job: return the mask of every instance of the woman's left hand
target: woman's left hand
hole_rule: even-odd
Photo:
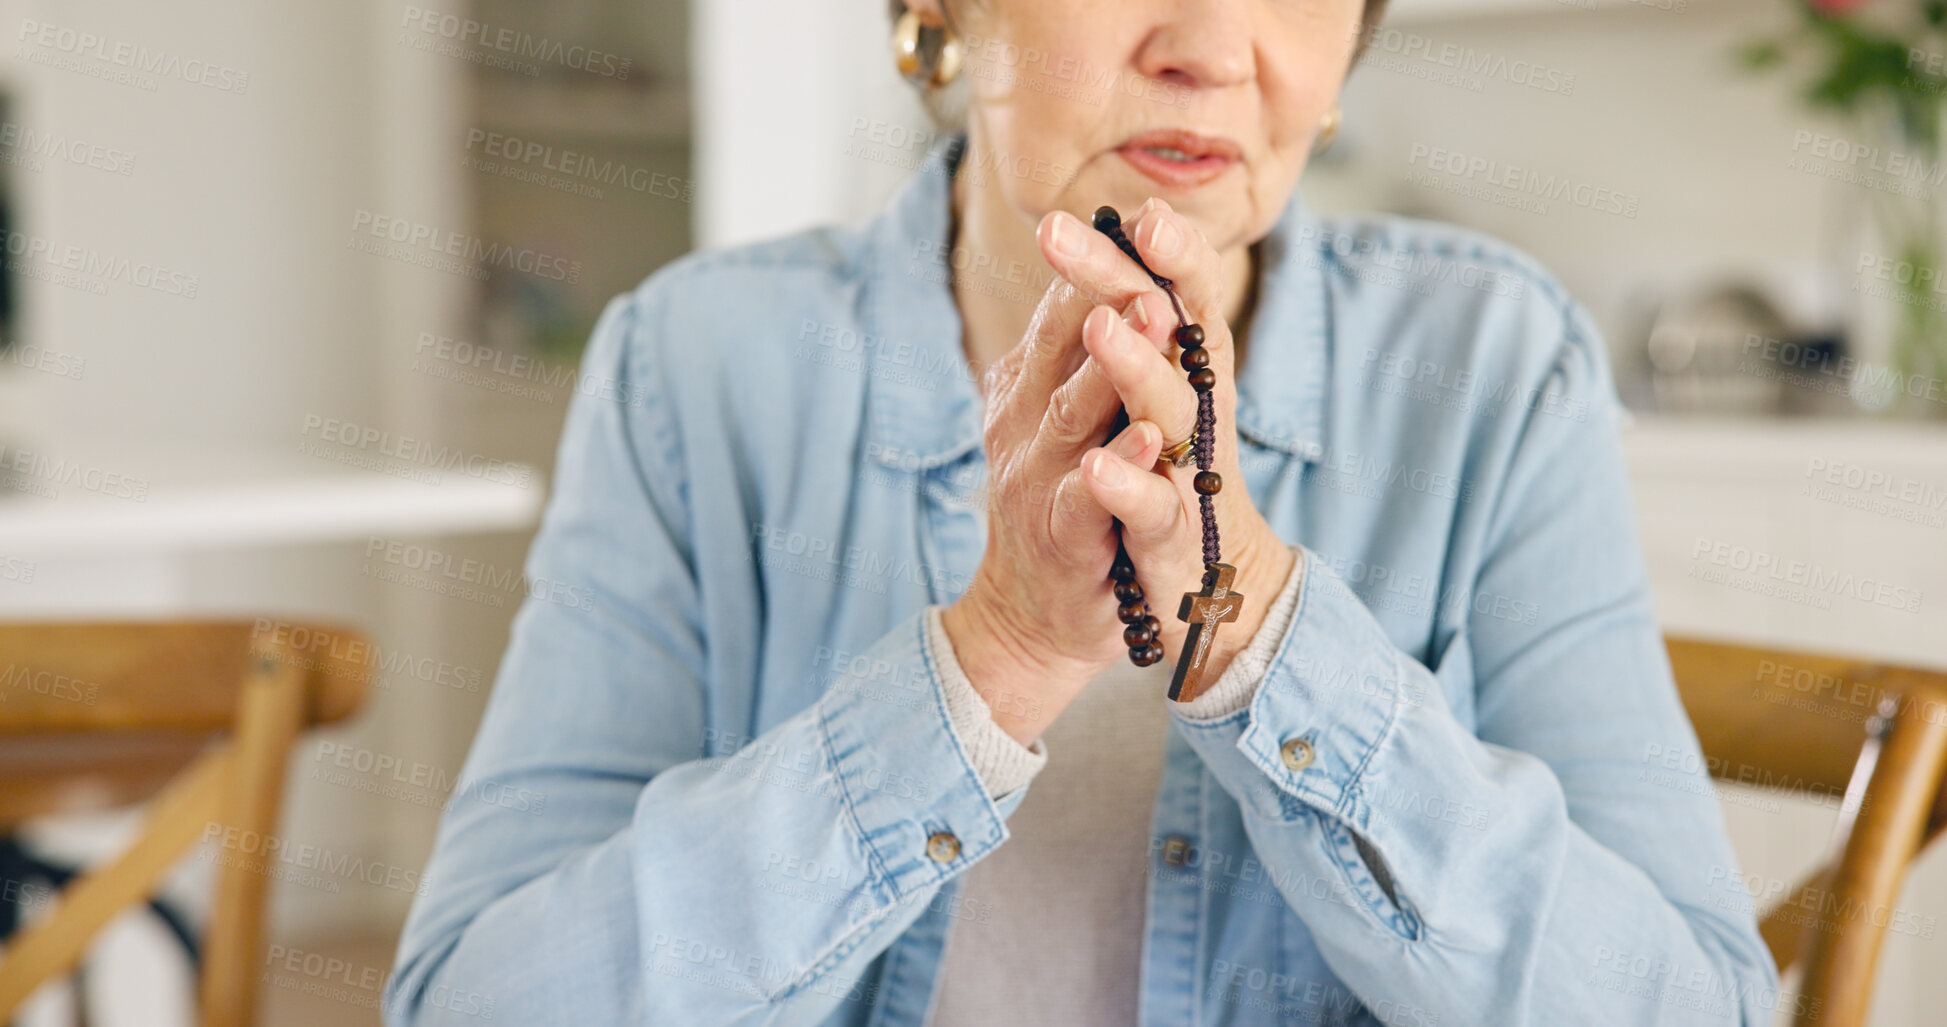
[[[1217,381],[1213,390],[1216,442],[1212,469],[1222,477],[1222,489],[1213,497],[1225,562],[1238,568],[1233,588],[1246,598],[1237,621],[1218,631],[1204,680],[1206,688],[1252,638],[1292,569],[1296,556],[1257,510],[1245,486],[1236,431],[1236,354],[1232,333],[1223,316],[1226,289],[1220,256],[1199,230],[1160,199],[1151,199],[1122,227],[1150,269],[1170,280],[1190,322],[1201,326]],[[1178,469],[1165,459],[1150,467],[1137,467],[1105,447],[1086,451],[1081,465],[1089,492],[1123,524],[1123,539],[1150,605],[1163,625],[1164,644],[1173,662],[1181,651],[1189,627],[1175,616],[1180,595],[1203,588],[1202,529],[1193,464]],[[1177,358],[1181,351],[1172,340],[1177,318],[1165,292],[1155,289],[1140,298],[1140,331],[1107,306],[1096,307],[1082,325],[1082,340],[1091,360],[1060,388],[1077,409],[1100,409],[1105,429],[1118,405],[1126,406],[1131,423],[1144,419],[1155,424],[1166,446],[1187,438],[1196,424],[1197,396]],[[1056,272],[1085,293],[1097,292],[1096,283],[1080,280],[1090,266],[1046,245],[1042,250]],[[1106,237],[1078,221],[1061,228],[1094,237],[1090,244],[1114,245]],[[1057,210],[1047,218],[1074,218]]]

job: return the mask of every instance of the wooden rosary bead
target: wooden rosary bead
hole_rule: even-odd
[[[1206,334],[1202,326],[1191,323],[1171,281],[1151,270],[1123,231],[1120,216],[1111,205],[1096,209],[1092,222],[1168,296],[1178,323],[1171,336],[1182,349],[1179,361],[1197,395],[1199,444],[1195,447],[1197,472],[1193,485],[1202,498],[1212,496],[1221,489],[1221,476],[1210,470],[1215,426],[1213,389],[1217,378],[1204,345]],[[1239,596],[1228,590],[1236,568],[1223,563],[1213,502],[1201,501],[1203,557],[1206,567],[1202,594],[1185,594],[1178,618],[1190,623],[1183,656],[1168,691],[1169,699],[1188,702],[1201,690],[1210,633],[1221,623],[1236,619]],[[1110,571],[1130,659],[1138,667],[1148,667],[1164,658],[1160,620],[1150,611],[1125,548],[1119,547]],[[1126,410],[1117,414],[1117,425],[1110,430],[1111,439],[1127,420]]]

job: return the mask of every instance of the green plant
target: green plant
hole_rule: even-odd
[[[1739,48],[1743,64],[1755,70],[1785,65],[1797,56],[1815,65],[1803,92],[1808,104],[1856,114],[1872,100],[1884,100],[1896,110],[1902,136],[1909,142],[1931,150],[1939,146],[1941,101],[1947,93],[1947,0],[1924,0],[1918,3],[1895,0],[1795,0],[1802,16],[1795,28],[1782,35],[1752,40]]]
[[[1942,194],[1947,191],[1947,166],[1943,166],[1943,102],[1947,100],[1947,0],[1792,0],[1800,16],[1788,31],[1746,42],[1737,50],[1740,63],[1756,72],[1795,68],[1803,75],[1802,98],[1809,107],[1849,118],[1860,129],[1851,149],[1869,155],[1863,167],[1848,168],[1863,188],[1897,272],[1890,282],[1860,283],[1885,292],[1897,306],[1890,349],[1893,368],[1902,376],[1947,376],[1947,262],[1942,261]]]

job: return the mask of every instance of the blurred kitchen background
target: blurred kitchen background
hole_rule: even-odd
[[[360,624],[408,668],[379,680],[359,718],[306,740],[292,760],[284,833],[380,865],[418,870],[485,699],[521,590],[488,586],[453,594],[436,568],[465,562],[517,573],[543,501],[580,348],[603,302],[683,252],[872,216],[915,171],[935,129],[891,62],[883,2],[368,0],[325,4],[0,2],[0,200],[7,273],[0,281],[0,618],[276,613]],[[1871,52],[1841,71],[1787,0],[1398,0],[1345,93],[1343,131],[1302,185],[1317,210],[1381,209],[1452,221],[1510,240],[1557,273],[1602,325],[1627,405],[1636,502],[1666,628],[1947,667],[1947,408],[1938,131],[1882,111],[1880,80],[1941,74],[1939,51]],[[351,968],[341,980],[283,971],[265,978],[266,1023],[370,1024],[411,890],[347,879],[338,888],[274,884],[271,939],[287,953],[326,954]],[[1821,608],[1727,587],[1697,574],[1699,540],[1720,540],[1872,575],[1925,596],[1914,613],[1838,597]],[[117,924],[85,997],[101,1023],[187,1022],[179,959],[151,922]],[[1822,856],[1834,809],[1730,790],[1725,805],[1752,880],[1793,880]],[[1934,1023],[1947,995],[1933,930],[1889,938],[1874,1023]],[[125,815],[38,824],[26,837],[42,853],[83,859],[127,832]],[[1932,923],[1947,912],[1947,856],[1925,855],[1900,902]],[[395,224],[508,254],[491,266],[388,240]],[[50,988],[22,1022],[63,1023],[78,996]],[[172,893],[193,910],[208,863],[189,860]],[[174,74],[120,58],[131,49],[179,58]],[[1806,100],[1816,81],[1855,110]]]

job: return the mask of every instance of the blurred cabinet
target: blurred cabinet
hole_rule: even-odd
[[[483,239],[511,241],[546,260],[533,274],[493,275],[486,283],[471,338],[431,343],[432,362],[456,387],[443,390],[448,423],[483,449],[550,471],[563,414],[582,382],[576,363],[603,305],[691,247],[695,188],[689,87],[688,7],[679,0],[594,0],[541,4],[517,0],[475,0],[470,9],[481,28],[472,64],[468,114],[458,160],[473,201],[473,217]]]

